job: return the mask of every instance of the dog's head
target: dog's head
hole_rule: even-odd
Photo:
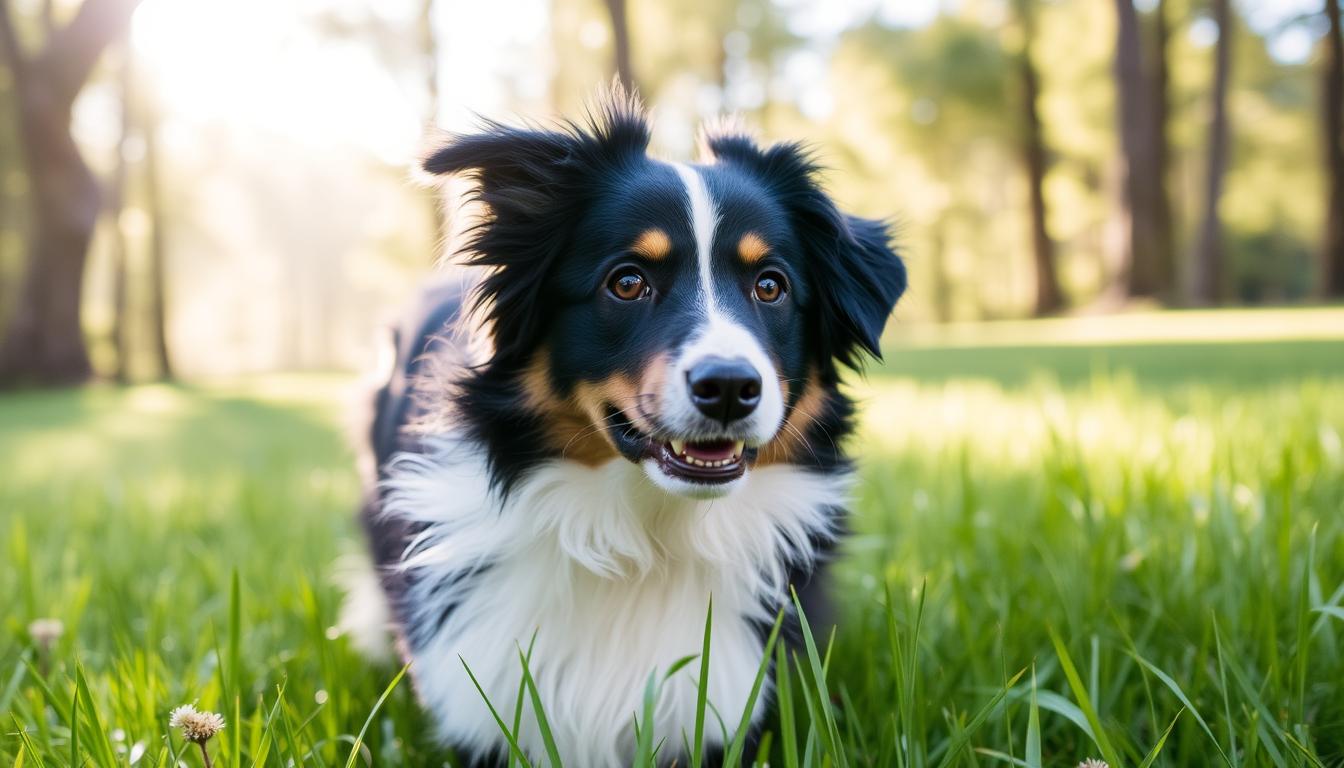
[[[465,173],[475,180],[485,215],[469,245],[469,262],[489,268],[477,295],[495,341],[490,370],[513,381],[512,406],[527,413],[543,451],[595,465],[621,456],[640,465],[655,484],[671,492],[702,498],[731,492],[754,462],[786,460],[798,450],[798,419],[816,418],[841,364],[855,366],[863,353],[879,355],[878,338],[907,278],[884,224],[842,214],[818,184],[815,165],[797,144],[761,148],[741,134],[708,136],[709,164],[664,163],[648,156],[649,127],[636,106],[617,100],[588,125],[547,130],[490,124],[482,133],[455,138],[424,160],[431,174]]]

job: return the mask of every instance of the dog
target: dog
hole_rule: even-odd
[[[581,121],[543,128],[487,123],[479,133],[454,137],[423,159],[428,174],[465,176],[482,213],[460,255],[480,276],[470,290],[448,280],[432,285],[394,335],[395,359],[377,392],[367,432],[372,470],[362,517],[400,652],[443,740],[478,765],[500,760],[509,748],[490,707],[511,723],[521,690],[524,655],[558,752],[567,764],[588,767],[628,765],[636,747],[636,728],[652,728],[662,762],[685,761],[696,719],[699,659],[663,680],[673,663],[699,652],[712,599],[712,628],[706,696],[730,730],[705,727],[707,757],[719,760],[750,699],[768,635],[781,609],[791,615],[791,586],[820,614],[822,569],[841,534],[853,467],[842,451],[856,408],[839,388],[842,371],[880,354],[879,337],[907,281],[887,223],[843,214],[819,184],[817,165],[802,144],[763,146],[737,130],[709,130],[702,165],[665,162],[649,155],[650,125],[638,104],[618,94]],[[547,747],[527,695],[516,742],[532,759],[545,758]],[[652,723],[635,723],[651,674],[659,677]],[[754,731],[765,713],[769,678],[748,719]]]

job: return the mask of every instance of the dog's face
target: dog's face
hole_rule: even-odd
[[[795,145],[762,150],[737,135],[708,140],[717,162],[705,165],[671,164],[646,156],[647,127],[635,111],[613,107],[598,126],[561,133],[493,127],[489,132],[452,142],[425,161],[431,172],[472,171],[488,211],[471,246],[474,262],[494,268],[480,289],[497,347],[491,365],[514,373],[518,406],[534,416],[547,449],[567,458],[596,464],[620,456],[641,466],[654,483],[669,492],[701,498],[729,494],[755,462],[789,460],[805,448],[802,428],[824,407],[825,389],[835,387],[837,362],[853,364],[861,349],[877,354],[877,337],[905,283],[904,269],[881,224],[841,215],[813,180],[813,166]]]

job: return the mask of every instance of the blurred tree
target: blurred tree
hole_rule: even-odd
[[[613,37],[614,60],[616,75],[628,94],[636,91],[636,83],[633,71],[631,53],[630,27],[628,19],[626,0],[604,0],[610,17]]]
[[[1128,220],[1128,240],[1125,250],[1124,278],[1126,294],[1130,297],[1148,297],[1157,295],[1163,288],[1158,266],[1161,250],[1158,221],[1159,217],[1161,178],[1157,140],[1160,134],[1154,130],[1154,114],[1157,101],[1143,56],[1139,15],[1131,0],[1116,0],[1117,26],[1115,69],[1118,98],[1117,108],[1124,177],[1122,207]]]
[[[144,179],[145,203],[149,213],[148,296],[150,319],[150,348],[158,377],[165,381],[174,378],[167,338],[166,253],[164,230],[167,218],[164,213],[159,163],[158,126],[157,112],[151,102],[145,101],[133,106],[138,115],[144,147]]]
[[[435,0],[423,0],[420,9],[419,28],[421,36],[421,52],[424,59],[425,85],[427,100],[425,111],[427,127],[432,130],[437,125],[441,99],[439,76],[439,44],[435,28],[434,17],[436,4]],[[438,186],[431,186],[428,191],[433,225],[434,251],[432,258],[437,258],[440,250],[444,245],[448,233],[447,208],[443,190]]]
[[[1153,175],[1148,181],[1153,200],[1153,253],[1149,265],[1155,296],[1172,300],[1176,295],[1175,218],[1172,207],[1173,203],[1168,186],[1172,153],[1168,130],[1170,108],[1169,19],[1169,0],[1159,0],[1153,10],[1153,31],[1150,62],[1151,134],[1153,145]]]
[[[1030,192],[1030,212],[1035,274],[1035,292],[1034,315],[1042,316],[1054,313],[1063,307],[1064,302],[1056,273],[1055,246],[1048,231],[1044,184],[1048,161],[1037,104],[1039,96],[1039,79],[1032,56],[1035,33],[1035,25],[1030,0],[1015,0],[1014,4],[1022,34],[1022,42],[1018,65],[1022,84],[1023,134],[1021,139]]]
[[[123,221],[127,210],[129,157],[134,139],[134,123],[132,115],[134,68],[132,47],[126,39],[120,75],[121,132],[118,142],[114,171],[109,182],[108,210],[111,221],[112,242],[110,271],[112,284],[111,321],[108,334],[115,353],[114,378],[123,383],[130,380],[130,351],[127,328],[128,305],[127,301],[130,248]]]
[[[1323,297],[1344,298],[1344,32],[1341,28],[1340,0],[1326,0],[1327,34],[1323,67],[1321,112],[1327,186],[1327,198],[1323,241],[1321,247],[1319,292]]]
[[[139,0],[86,0],[67,24],[53,30],[36,53],[23,52],[7,0],[0,0],[0,41],[20,107],[20,133],[26,165],[33,218],[24,286],[0,347],[0,383],[34,381],[46,383],[73,382],[88,378],[90,367],[81,322],[81,300],[85,262],[100,208],[100,185],[81,156],[70,130],[72,105],[106,47],[123,33]]]
[[[1003,237],[1030,236],[1026,227],[1003,227],[1007,199],[1016,178],[996,171],[1001,168],[1011,173],[1022,166],[1023,148],[1021,120],[1005,120],[1005,115],[1020,115],[1021,108],[1013,95],[1016,70],[998,31],[989,29],[976,18],[945,14],[923,29],[915,30],[868,24],[851,31],[842,41],[835,84],[836,112],[844,117],[831,144],[844,147],[850,154],[844,181],[851,187],[869,178],[863,197],[873,200],[890,199],[893,183],[912,184],[911,173],[899,173],[889,164],[908,159],[929,182],[923,193],[909,198],[921,211],[906,210],[907,218],[917,215],[926,222],[927,238],[917,252],[937,317],[945,319],[1005,312],[1005,307],[990,308],[982,289],[1009,283],[1010,256],[1023,250],[1002,248]],[[994,273],[994,280],[968,281],[964,275]],[[965,261],[989,253],[989,263],[970,265]],[[874,99],[873,93],[892,93],[891,99]],[[1035,299],[1027,288],[1027,308],[1033,307]],[[1007,311],[1020,312],[1020,304]]]
[[[1228,160],[1228,135],[1227,94],[1230,75],[1232,39],[1233,35],[1230,0],[1212,0],[1213,19],[1218,31],[1214,54],[1215,58],[1204,187],[1203,212],[1192,259],[1191,300],[1198,305],[1216,304],[1220,300],[1223,268],[1223,235],[1219,207]]]

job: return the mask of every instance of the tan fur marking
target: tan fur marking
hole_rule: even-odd
[[[560,452],[563,458],[576,461],[589,466],[596,466],[616,455],[613,445],[604,438],[593,417],[579,402],[579,391],[571,399],[561,399],[551,388],[549,382],[549,355],[546,349],[538,351],[522,377],[525,405],[543,420],[546,446]]]
[[[755,264],[765,257],[769,252],[769,247],[761,237],[754,232],[747,232],[740,240],[738,246],[739,257],[747,264]]]
[[[789,463],[806,463],[811,461],[811,448],[805,437],[808,427],[820,419],[826,403],[825,392],[814,370],[808,377],[800,397],[788,411],[788,415],[773,441],[762,447],[757,461],[758,465]]]
[[[657,261],[665,258],[671,253],[672,245],[669,235],[660,228],[650,228],[642,233],[635,241],[631,247],[632,252],[650,260]]]
[[[548,447],[559,452],[563,458],[591,466],[597,466],[619,455],[612,434],[628,425],[606,421],[606,406],[611,405],[621,410],[641,432],[652,432],[652,426],[638,413],[637,400],[645,413],[657,413],[656,393],[660,392],[667,365],[665,356],[656,357],[644,370],[639,381],[622,372],[600,381],[579,383],[570,398],[560,398],[549,386],[549,358],[546,349],[536,354],[521,379],[526,406],[539,415],[545,424],[545,439]]]

